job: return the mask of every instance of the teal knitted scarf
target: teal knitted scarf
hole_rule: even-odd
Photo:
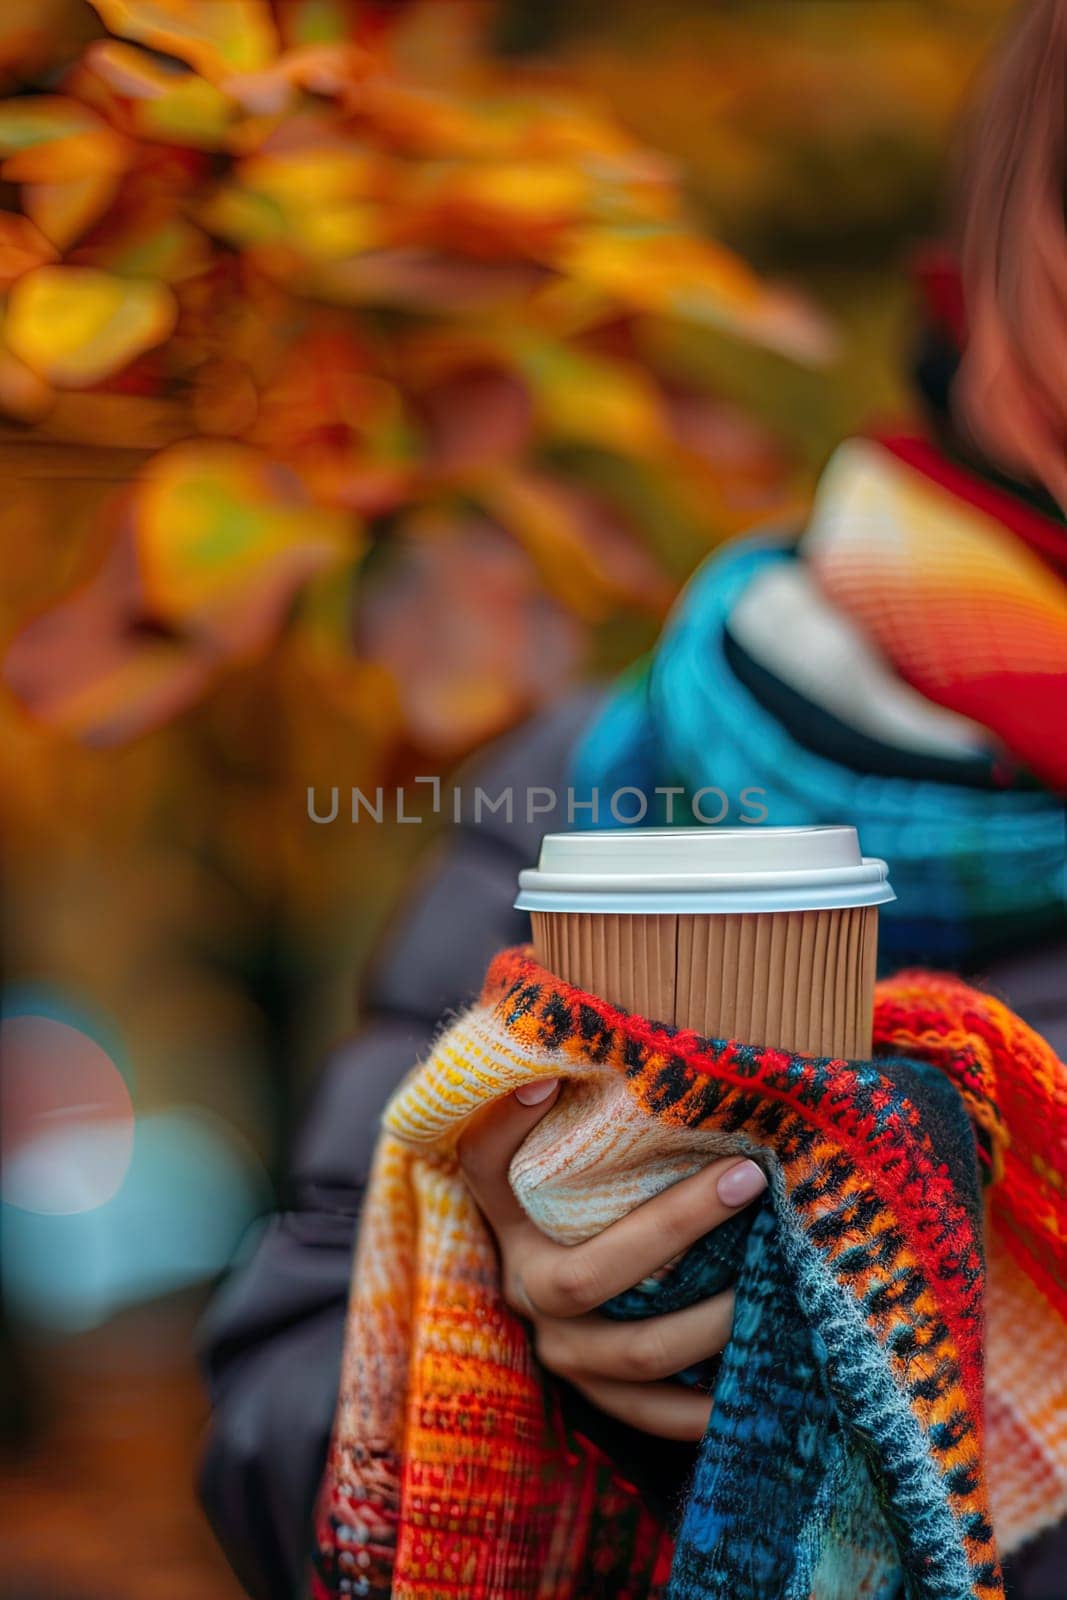
[[[692,578],[653,655],[621,680],[579,744],[571,781],[579,807],[597,793],[597,826],[611,826],[624,817],[649,823],[764,822],[770,825],[856,824],[866,853],[887,859],[898,900],[883,909],[880,947],[885,971],[916,960],[973,972],[1001,949],[1016,948],[1067,928],[1067,833],[1063,800],[1033,787],[997,788],[861,771],[807,747],[741,680],[730,663],[726,622],[747,585],[771,565],[798,559],[788,543],[754,538],[717,554]],[[576,819],[591,826],[593,811],[576,808]]]

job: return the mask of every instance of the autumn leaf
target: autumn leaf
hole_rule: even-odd
[[[78,249],[71,255],[74,263],[89,262],[123,278],[152,280],[171,285],[178,284],[208,271],[213,263],[211,243],[203,232],[185,219],[164,210],[159,214],[144,212],[135,215],[126,226],[109,229],[104,239],[93,238],[85,250]]]
[[[581,631],[574,618],[543,592],[536,566],[525,551],[490,523],[467,514],[425,513],[404,527],[378,573],[361,592],[356,643],[361,657],[390,672],[395,680],[406,729],[420,748],[450,757],[510,725],[519,716],[560,692],[574,675],[581,660]]]
[[[125,279],[87,267],[47,265],[26,274],[11,288],[5,334],[10,349],[27,367],[58,387],[86,388],[121,370],[136,356],[165,339],[175,323],[176,307],[171,290],[158,283]]]
[[[219,662],[209,653],[190,649],[183,639],[145,626],[133,540],[127,529],[113,541],[100,571],[63,601],[25,626],[10,644],[3,665],[4,681],[33,718],[93,746],[105,748],[121,744],[173,718],[204,693]]]
[[[278,22],[285,45],[291,49],[342,43],[355,36],[360,0],[287,0],[279,9]]]
[[[12,419],[26,423],[38,422],[52,410],[55,400],[55,393],[49,384],[18,359],[0,339],[0,412]]]
[[[271,642],[300,588],[311,576],[350,559],[359,545],[353,520],[312,507],[294,477],[247,447],[202,444],[178,444],[156,457],[115,514],[119,524],[99,570],[68,597],[23,628],[13,640],[4,663],[4,680],[34,717],[102,748],[122,743],[174,717],[202,695],[226,668],[259,652]]]
[[[443,479],[463,479],[491,466],[521,459],[532,437],[532,410],[528,386],[504,367],[487,363],[467,365],[429,385],[421,397],[421,409],[426,427],[427,443],[426,465],[428,472]]]
[[[0,102],[0,155],[7,157],[45,145],[75,140],[79,137],[101,131],[105,126],[91,109],[75,100],[59,96],[40,95],[20,97]]]
[[[87,107],[67,97],[40,96],[0,103],[0,172],[6,181],[22,185],[22,205],[28,217],[57,250],[65,249],[106,211],[115,196],[120,176],[133,158],[133,145]]]
[[[461,259],[433,249],[406,247],[373,250],[340,260],[317,263],[306,287],[328,303],[356,307],[388,306],[428,314],[454,317],[512,312],[518,315],[546,275],[535,263]]]
[[[27,271],[54,260],[57,253],[49,241],[29,219],[16,214],[0,211],[0,288],[7,288]]]
[[[725,329],[806,361],[826,359],[833,351],[832,337],[826,323],[807,302],[766,286],[736,254],[710,241],[675,232],[598,228],[575,231],[555,252],[554,261],[561,270],[632,310]]]
[[[295,592],[312,573],[354,558],[360,547],[358,526],[352,516],[314,505],[296,477],[257,450],[235,444],[201,441],[176,445],[153,460],[134,492],[131,510],[149,612],[179,626],[226,634],[231,651],[257,648],[277,624]]]
[[[518,339],[517,362],[529,382],[538,419],[547,434],[561,439],[579,441],[625,455],[649,455],[662,450],[667,440],[663,408],[652,377],[635,363],[607,359],[559,341]]]
[[[213,149],[221,147],[238,112],[230,99],[215,83],[195,72],[176,70],[142,49],[119,40],[98,41],[85,53],[84,72],[97,76],[106,94],[122,103],[125,127],[138,137]]]
[[[661,611],[670,600],[670,586],[654,560],[603,498],[586,489],[533,469],[493,473],[480,480],[474,493],[478,501],[532,556],[546,585],[575,615],[587,621],[601,621],[619,602],[653,612]]]
[[[221,189],[206,216],[210,226],[239,243],[252,244],[283,239],[292,251],[312,259],[343,259],[380,245],[388,239],[388,205],[382,205],[391,185],[380,155],[352,146],[319,145],[291,150],[265,151],[241,163],[237,170],[238,184]]]
[[[591,197],[591,184],[580,169],[566,163],[541,160],[475,165],[451,174],[442,182],[441,191],[446,204],[482,217],[497,217],[504,224],[513,223],[520,227],[529,222],[559,223],[582,215]]]
[[[25,211],[44,235],[61,251],[65,250],[100,219],[112,204],[117,192],[117,178],[106,170],[52,183],[37,183],[24,185],[22,198]]]
[[[90,0],[107,28],[115,34],[184,61],[216,82],[234,73],[253,72],[267,65],[278,51],[278,38],[267,0],[175,0]]]

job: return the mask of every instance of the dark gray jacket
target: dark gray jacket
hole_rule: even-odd
[[[251,1261],[221,1290],[205,1322],[201,1348],[214,1411],[200,1480],[204,1506],[236,1574],[255,1600],[287,1600],[298,1592],[309,1539],[312,1507],[323,1466],[338,1387],[344,1316],[358,1215],[380,1114],[395,1085],[428,1044],[443,1015],[474,998],[493,952],[530,936],[526,917],[511,908],[517,870],[535,861],[542,832],[568,823],[557,811],[526,821],[525,789],[541,785],[562,794],[571,748],[596,699],[589,692],[544,715],[501,742],[479,766],[477,780],[491,796],[510,784],[516,789],[515,822],[508,824],[502,813],[453,829],[423,868],[374,965],[365,990],[365,1024],[360,1035],[328,1064],[294,1153],[290,1209],[272,1218]],[[1063,1054],[1067,1049],[1067,949],[1031,952],[978,978],[1003,996]],[[1036,1543],[1015,1566],[1009,1592],[1019,1600],[1065,1600],[1067,1537],[1058,1532]]]

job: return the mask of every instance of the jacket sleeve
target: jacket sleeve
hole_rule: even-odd
[[[289,1188],[291,1208],[266,1222],[250,1257],[220,1290],[201,1327],[200,1353],[213,1408],[199,1482],[204,1509],[235,1572],[254,1600],[286,1600],[299,1591],[316,1491],[322,1473],[337,1394],[345,1310],[360,1206],[382,1109],[398,1082],[427,1046],[444,1014],[474,997],[493,951],[528,936],[527,919],[512,909],[517,870],[535,858],[542,832],[567,822],[563,806],[528,817],[526,791],[546,787],[562,798],[569,750],[595,699],[588,691],[518,730],[480,762],[464,788],[466,816],[477,784],[493,799],[509,787],[513,792],[513,819],[502,809],[452,827],[431,855],[378,955],[364,993],[364,1030],[327,1065],[293,1154]]]

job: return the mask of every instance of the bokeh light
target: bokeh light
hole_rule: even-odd
[[[202,1282],[223,1270],[249,1224],[270,1205],[270,1188],[258,1163],[220,1119],[192,1107],[174,1107],[137,1118],[130,1162],[123,1182],[109,1198],[89,1209],[63,1214],[30,1211],[4,1204],[2,1224],[4,1291],[7,1303],[20,1318],[45,1328],[70,1331],[98,1326],[122,1308]],[[90,1162],[100,1156],[91,1137],[79,1154]]]
[[[28,1212],[55,1216],[90,1211],[108,1202],[121,1187],[131,1162],[134,1133],[133,1105],[123,1073],[101,1042],[77,1023],[60,1015],[10,1008],[0,1023],[0,1099],[3,1166],[0,1187],[4,1203]]]
[[[270,1188],[257,1157],[222,1119],[196,1107],[172,1106],[138,1115],[120,1062],[121,1052],[96,1024],[79,1015],[57,995],[10,995],[0,1027],[0,1105],[2,1109],[3,1284],[5,1303],[18,1317],[45,1327],[68,1330],[95,1326],[123,1307],[211,1278],[226,1266],[248,1224],[270,1204]]]

